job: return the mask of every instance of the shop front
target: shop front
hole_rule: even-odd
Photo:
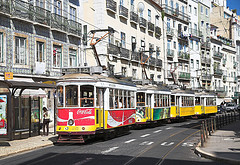
[[[41,119],[42,108],[44,99],[46,96],[44,89],[55,89],[55,85],[32,82],[6,81],[0,81],[0,138],[6,138],[10,140],[29,137],[33,136],[40,135]]]

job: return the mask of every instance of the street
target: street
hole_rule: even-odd
[[[220,164],[200,157],[194,154],[194,149],[199,141],[199,122],[201,119],[196,120],[192,119],[187,120],[179,123],[163,124],[159,126],[150,128],[144,128],[135,130],[131,130],[129,134],[106,141],[99,139],[94,139],[84,144],[57,144],[54,146],[44,148],[14,156],[4,158],[0,160],[0,164],[10,165],[17,164],[27,165],[54,164],[63,165],[67,164],[76,165],[81,165],[86,164],[97,165],[101,164],[108,165],[135,165],[170,164]]]

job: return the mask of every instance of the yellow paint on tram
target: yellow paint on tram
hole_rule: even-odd
[[[195,115],[201,115],[202,113],[202,106],[200,105],[196,105],[195,108]]]
[[[94,131],[96,130],[96,126],[57,126],[56,131],[59,132],[85,132]]]
[[[195,107],[180,107],[180,117],[189,116],[194,115],[195,111]]]
[[[205,114],[217,113],[217,106],[208,106],[204,107],[205,109]]]
[[[171,106],[170,115],[171,118],[176,118],[176,117],[180,115],[177,113],[177,107],[175,106]]]

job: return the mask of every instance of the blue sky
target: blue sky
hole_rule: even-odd
[[[240,1],[238,0],[227,0],[227,7],[228,5],[230,9],[237,9],[237,14],[240,15]]]

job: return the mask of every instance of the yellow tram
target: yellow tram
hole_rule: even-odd
[[[216,96],[214,93],[208,93],[203,91],[203,92],[196,93],[195,96],[195,115],[211,114],[216,113],[217,113]]]

